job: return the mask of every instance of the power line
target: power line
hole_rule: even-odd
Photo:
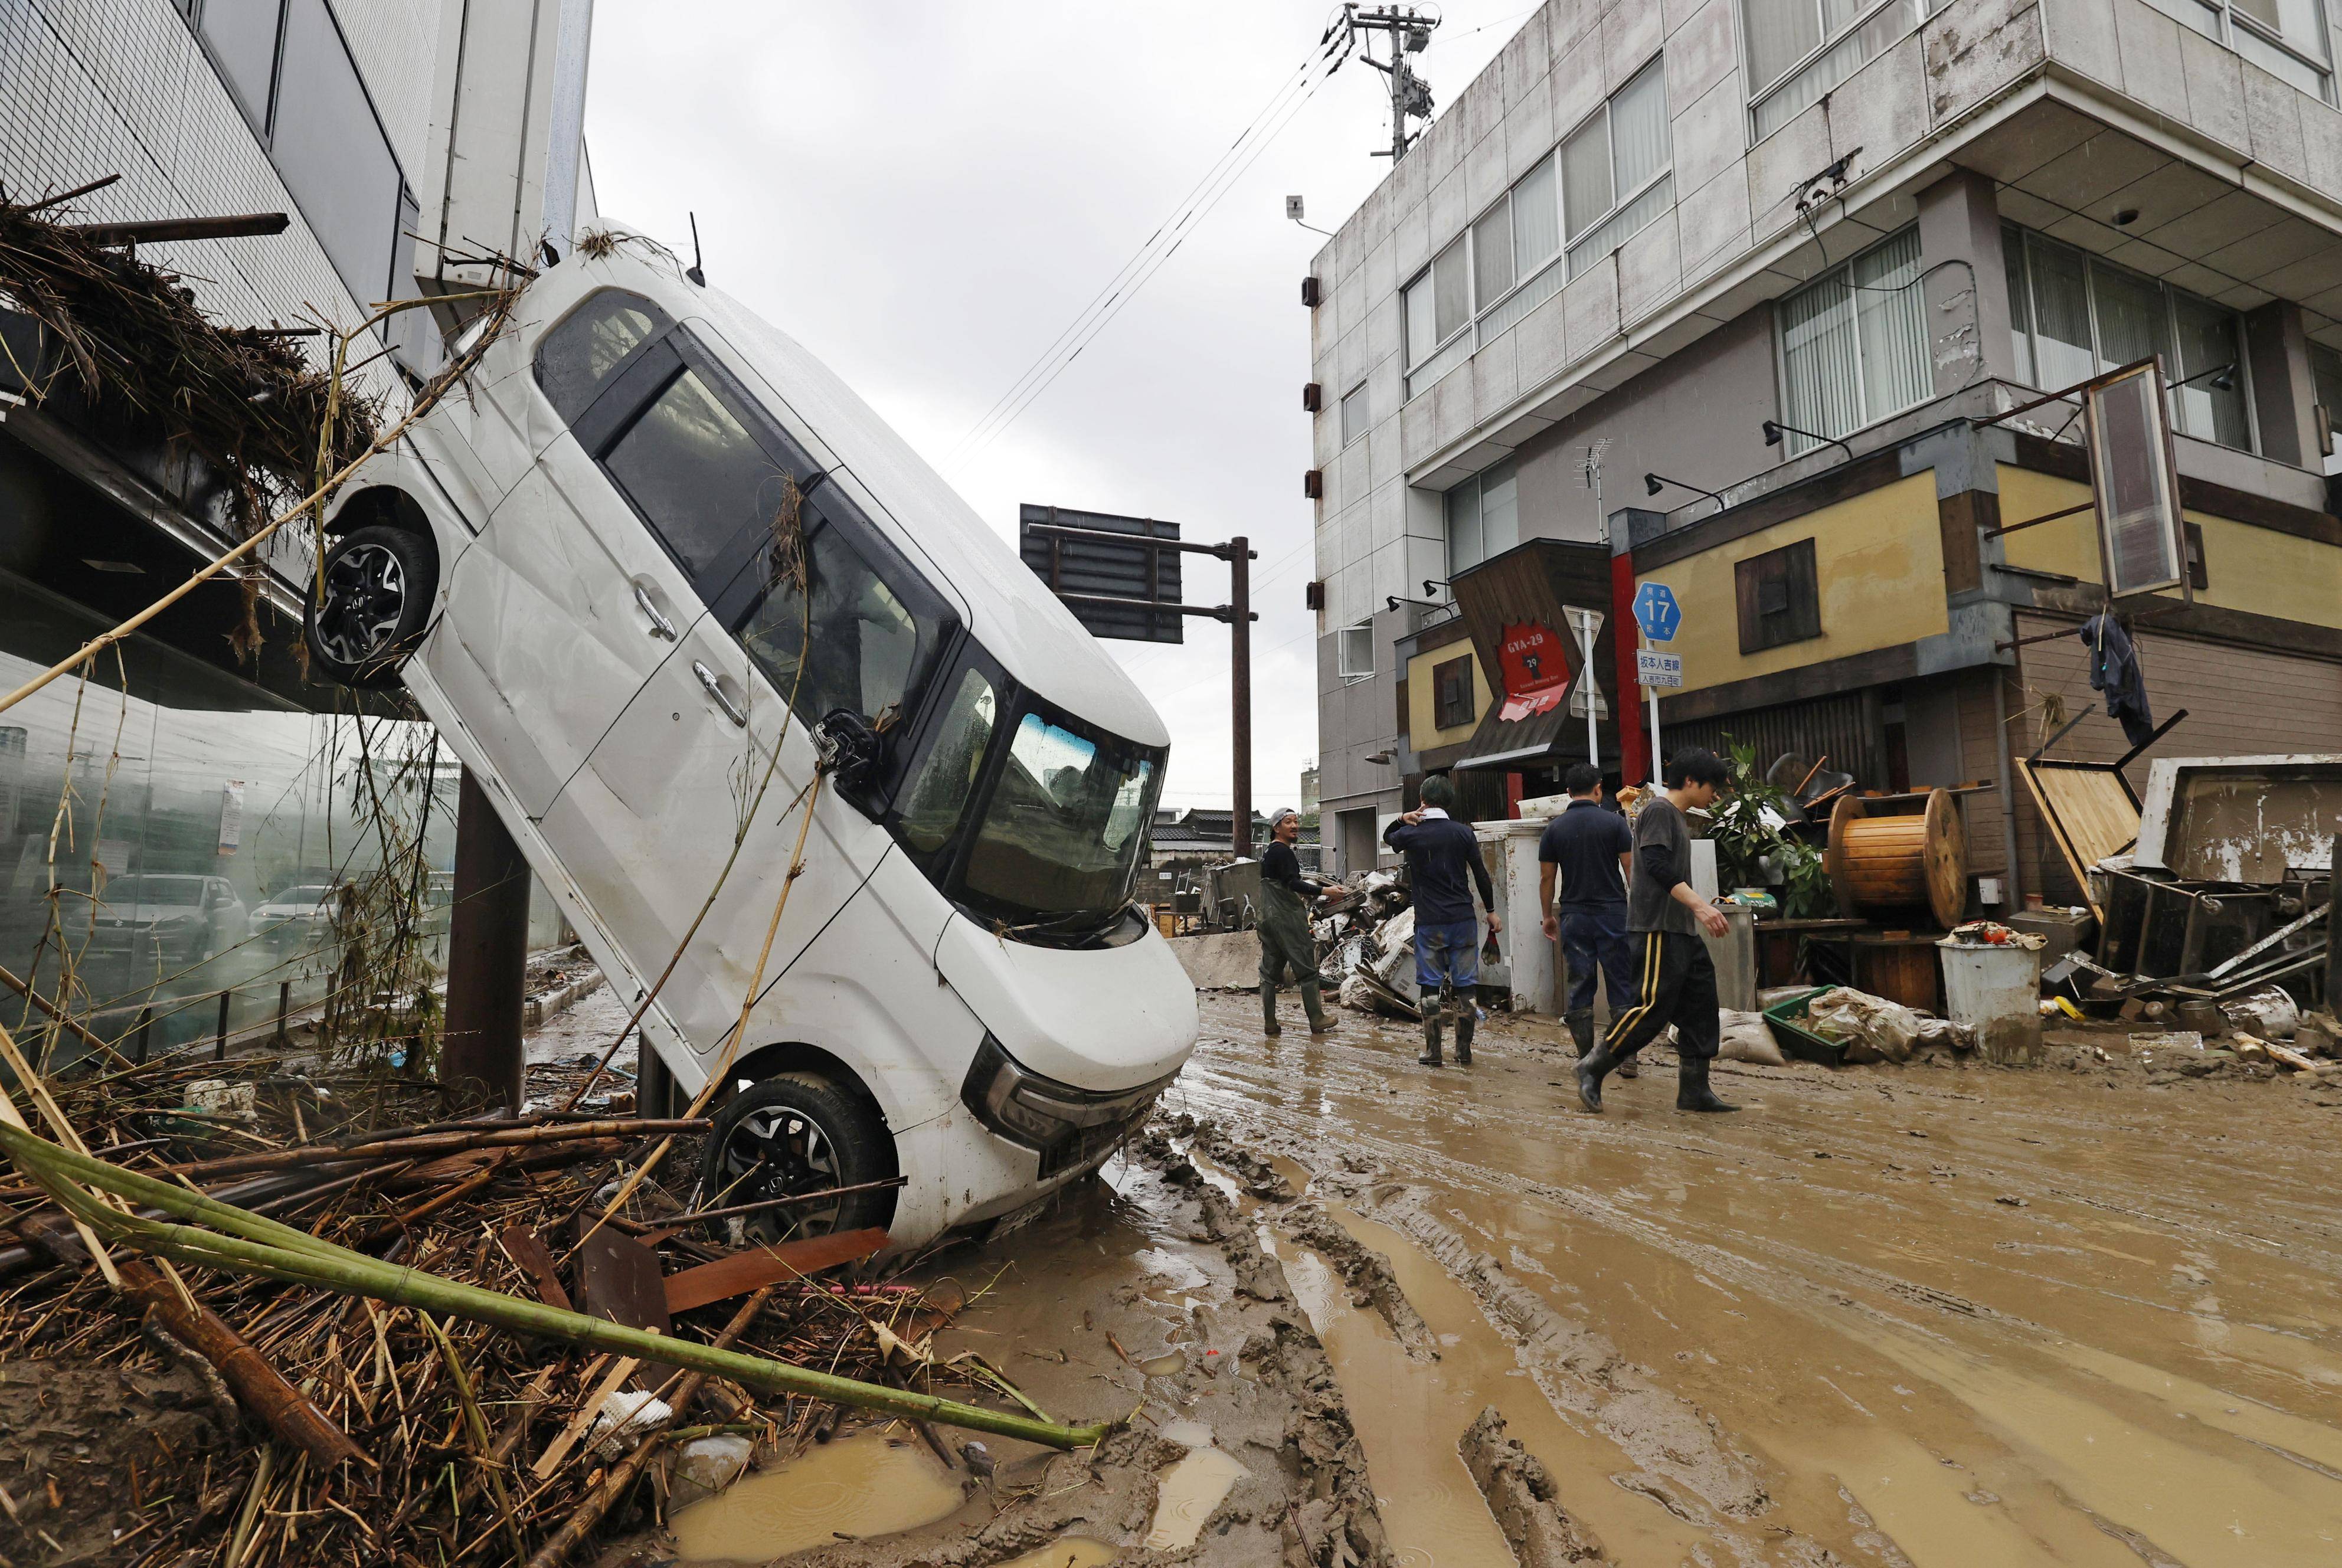
[[[1172,256],[1347,56],[1348,35],[1329,34],[1189,193],[1179,209],[1150,238],[953,449],[952,458],[973,455],[1008,427],[1061,375]]]

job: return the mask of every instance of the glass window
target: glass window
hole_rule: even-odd
[[[2179,345],[2175,378],[2204,377],[2178,389],[2176,411],[2179,428],[2188,434],[2242,450],[2251,447],[2246,399],[2243,358],[2236,315],[2219,305],[2173,292]],[[2231,368],[2231,375],[2222,378],[2212,374],[2224,365]],[[2217,384],[2223,379],[2229,383],[2225,388]]]
[[[1574,241],[1612,206],[1616,196],[1612,183],[1607,111],[1597,113],[1561,147],[1560,161],[1567,235]]]
[[[1513,189],[1510,199],[1516,275],[1527,277],[1538,265],[1556,253],[1560,244],[1556,166],[1551,157],[1540,161]]]
[[[1336,644],[1337,674],[1346,681],[1371,677],[1375,672],[1373,628],[1371,619],[1338,629]]]
[[[1480,523],[1479,498],[1480,481],[1476,475],[1450,489],[1445,499],[1448,575],[1452,578],[1476,564],[1485,556]]]
[[[1924,13],[1939,7],[1940,0],[1925,5],[1916,0],[1744,0],[1751,81],[1752,122],[1756,138],[1767,136],[1884,52],[1919,23]]]
[[[1452,578],[1518,544],[1517,462],[1507,459],[1452,488],[1445,496],[1448,575]]]
[[[1783,301],[1778,314],[1789,424],[1825,436],[1839,436],[1927,399],[1933,389],[1933,369],[1927,353],[1917,229],[1907,229]],[[1799,454],[1816,444],[1810,438],[1791,434],[1791,451]]]
[[[978,669],[967,669],[941,720],[921,771],[911,784],[899,818],[899,835],[915,855],[932,856],[948,845],[976,788],[996,720],[996,698],[992,684]]]
[[[255,129],[265,135],[275,69],[283,0],[205,0],[199,15],[198,27],[222,75]]]
[[[575,424],[611,375],[639,345],[665,330],[670,323],[657,306],[636,295],[609,289],[592,295],[542,339],[533,365],[538,384],[565,422]]]
[[[1433,270],[1436,339],[1441,342],[1467,325],[1470,315],[1469,284],[1464,239],[1460,236],[1436,259]]]
[[[696,370],[685,369],[609,449],[603,463],[677,563],[709,601],[737,567],[742,544],[756,529],[768,529],[785,501],[784,474],[726,401]]]
[[[1408,367],[1412,369],[1429,355],[1436,344],[1437,337],[1433,303],[1433,274],[1427,271],[1405,291],[1406,355]]]
[[[2016,369],[2035,386],[2055,391],[2136,361],[2160,355],[2172,384],[2172,425],[2181,434],[2244,450],[2252,449],[2250,417],[2242,367],[2244,349],[2237,313],[2025,231],[2005,230],[2004,247],[2009,266]],[[2225,366],[2238,367],[2227,376],[2214,375]]]
[[[1745,0],[1745,25],[1742,36],[1746,39],[1752,95],[1772,85],[1822,42],[1819,9],[1815,0]]]
[[[2336,455],[2337,444],[2333,434],[2337,422],[2342,420],[2342,354],[2325,345],[2313,342],[2308,347],[2315,398],[2318,410],[2318,428],[2326,471],[2331,473],[2342,466],[2342,459]],[[6,733],[0,730],[0,749],[4,749]]]
[[[1112,912],[1126,901],[1159,782],[1158,757],[1027,712],[1014,731],[1007,756],[985,808],[967,862],[964,883],[969,894],[1026,913],[1046,916]]]
[[[1507,200],[1500,200],[1473,228],[1474,267],[1476,299],[1484,307],[1509,291],[1515,279],[1510,205]]]
[[[876,722],[909,693],[921,658],[921,630],[916,616],[896,592],[869,566],[836,524],[821,514],[821,496],[807,499],[800,506],[806,574],[811,584],[810,605],[787,571],[777,571],[737,629],[737,635],[774,687],[808,724],[842,707]]]
[[[1340,399],[1339,411],[1340,438],[1345,448],[1365,434],[1372,423],[1368,398],[1368,384],[1363,382]]]
[[[270,144],[271,156],[305,220],[354,298],[362,305],[389,297],[385,291],[411,294],[414,283],[391,277],[403,189],[401,174],[325,0],[291,0],[284,24],[282,57]]]
[[[1668,166],[1670,145],[1665,78],[1659,61],[1655,60],[1616,95],[1610,107],[1615,184],[1619,196],[1630,195]]]

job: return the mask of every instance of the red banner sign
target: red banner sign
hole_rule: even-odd
[[[1497,715],[1504,723],[1550,711],[1566,698],[1572,674],[1568,664],[1566,641],[1543,624],[1525,623],[1504,624],[1499,653],[1499,668],[1506,700]]]

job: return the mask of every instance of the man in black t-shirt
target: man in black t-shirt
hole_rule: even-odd
[[[1628,924],[1637,948],[1637,1004],[1613,1023],[1600,1048],[1576,1064],[1576,1084],[1586,1110],[1602,1111],[1601,1080],[1672,1023],[1676,1027],[1679,1077],[1676,1108],[1695,1112],[1730,1112],[1739,1108],[1716,1097],[1709,1084],[1709,1066],[1721,1044],[1716,973],[1702,935],[1723,937],[1729,928],[1724,914],[1691,886],[1691,837],[1684,811],[1711,806],[1730,775],[1725,764],[1706,749],[1689,748],[1669,759],[1664,777],[1666,791],[1643,804],[1634,827],[1635,857],[1628,900]]]
[[[1276,988],[1288,972],[1299,991],[1312,1034],[1326,1034],[1334,1027],[1324,1011],[1309,904],[1320,895],[1302,873],[1295,845],[1299,834],[1299,814],[1289,810],[1280,813],[1272,825],[1272,841],[1262,855],[1263,891],[1256,932],[1261,948],[1259,975],[1264,1034],[1273,1039],[1282,1034],[1276,1010]]]
[[[1545,935],[1560,943],[1570,984],[1564,1018],[1581,1059],[1594,1049],[1594,1004],[1597,971],[1604,981],[1609,1016],[1615,1023],[1637,1001],[1632,953],[1628,943],[1626,877],[1634,835],[1624,816],[1601,805],[1601,774],[1596,766],[1580,762],[1567,769],[1562,782],[1572,804],[1548,823],[1539,839],[1540,901]]]

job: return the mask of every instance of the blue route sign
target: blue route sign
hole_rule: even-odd
[[[1633,611],[1642,631],[1652,642],[1671,643],[1681,624],[1682,617],[1680,607],[1668,585],[1653,582],[1645,582],[1639,586],[1633,603]]]

